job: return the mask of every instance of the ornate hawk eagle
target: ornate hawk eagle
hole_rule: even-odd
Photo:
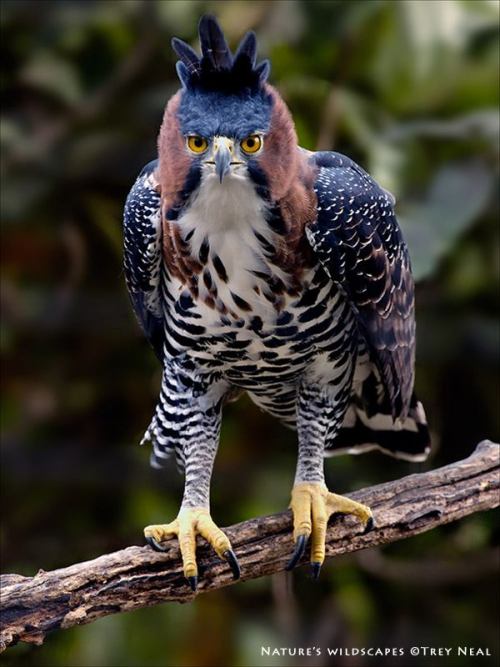
[[[134,310],[164,369],[161,390],[154,417],[143,439],[152,443],[152,464],[159,467],[173,453],[185,473],[185,491],[178,517],[168,524],[147,526],[144,534],[153,548],[162,550],[161,542],[174,535],[178,536],[187,580],[195,591],[198,578],[195,550],[196,534],[201,534],[239,577],[239,565],[228,538],[212,520],[209,508],[209,489],[224,403],[246,391],[258,406],[298,431],[298,460],[291,498],[295,547],[288,568],[298,563],[310,538],[312,574],[318,576],[325,552],[327,518],[334,512],[354,513],[366,530],[373,524],[370,508],[329,492],[324,483],[323,457],[377,449],[404,459],[422,460],[430,447],[424,412],[413,393],[415,350],[414,289],[408,252],[394,213],[394,199],[351,159],[335,152],[310,152],[299,147],[292,117],[280,94],[268,82],[269,62],[256,63],[256,39],[250,31],[232,55],[216,20],[206,15],[199,23],[202,56],[176,37],[172,44],[178,56],[177,71],[182,87],[168,102],[158,138],[158,159],[144,167],[126,200],[124,228],[126,280]]]

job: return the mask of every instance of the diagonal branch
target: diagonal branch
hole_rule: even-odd
[[[107,615],[169,601],[186,602],[194,598],[183,577],[177,541],[172,539],[170,549],[164,553],[153,552],[148,546],[134,546],[92,560],[49,572],[40,571],[34,578],[10,574],[1,576],[0,648],[5,648],[20,641],[41,644],[49,631],[86,623]],[[369,505],[373,510],[376,526],[368,535],[361,535],[359,524],[351,517],[340,517],[330,525],[327,536],[327,557],[389,543],[421,533],[473,513],[497,507],[500,503],[499,445],[483,440],[469,458],[433,471],[411,475],[399,480],[365,489],[352,494],[352,498]],[[243,581],[283,571],[291,550],[291,517],[289,511],[274,515],[253,519],[228,528],[227,532],[240,561]],[[221,563],[208,547],[200,542],[198,559],[202,573],[198,593],[210,591],[233,583],[227,563]]]

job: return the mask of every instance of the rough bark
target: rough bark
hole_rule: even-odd
[[[1,577],[0,639],[1,650],[20,641],[41,644],[48,632],[90,622],[107,615],[165,602],[189,602],[195,597],[184,580],[177,541],[173,538],[166,553],[153,552],[148,546],[133,546],[92,560],[49,572],[40,571],[33,578],[8,573]],[[358,491],[349,496],[372,507],[376,525],[372,532],[362,536],[359,524],[350,516],[333,518],[328,529],[326,550],[327,558],[403,539],[432,529],[470,514],[496,507],[500,504],[499,445],[484,440],[469,458],[433,471],[411,475],[399,480]],[[242,581],[282,571],[292,551],[290,511],[254,519],[226,528],[242,568]],[[198,594],[234,583],[227,564],[220,562],[200,538],[198,557],[201,575]]]

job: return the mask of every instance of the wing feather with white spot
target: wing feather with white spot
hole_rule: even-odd
[[[311,160],[319,169],[315,185],[318,201],[318,213],[316,221],[307,228],[307,236],[317,256],[334,282],[344,290],[357,315],[359,324],[371,351],[372,359],[378,368],[390,402],[394,418],[407,416],[413,389],[415,352],[414,287],[408,251],[393,210],[394,198],[349,158],[336,153],[319,153],[312,155]]]
[[[147,164],[139,175],[126,200],[124,214],[124,266],[126,282],[129,294],[135,313],[146,336],[161,361],[163,360],[163,319],[161,303],[161,266],[162,262],[161,217],[161,204],[156,182],[153,175],[158,161]]]

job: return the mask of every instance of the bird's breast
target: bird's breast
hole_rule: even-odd
[[[252,373],[272,362],[276,366],[294,363],[297,370],[306,363],[316,345],[327,339],[338,315],[339,297],[330,280],[319,264],[307,263],[288,246],[286,230],[280,229],[276,214],[256,193],[251,183],[242,179],[235,183],[225,178],[223,184],[204,183],[184,213],[171,226],[173,257],[166,257],[166,337],[170,353],[187,353],[214,370],[222,368],[229,373]]]
[[[270,321],[283,306],[287,295],[295,297],[306,277],[297,267],[300,261],[294,263],[284,230],[276,230],[276,213],[270,204],[260,197],[249,179],[228,177],[220,184],[216,178],[207,176],[178,220],[169,222],[165,231],[165,261],[170,281],[170,288],[176,296],[188,290],[200,311],[207,311],[204,318],[216,320],[221,314],[237,320],[242,313],[252,312]]]

